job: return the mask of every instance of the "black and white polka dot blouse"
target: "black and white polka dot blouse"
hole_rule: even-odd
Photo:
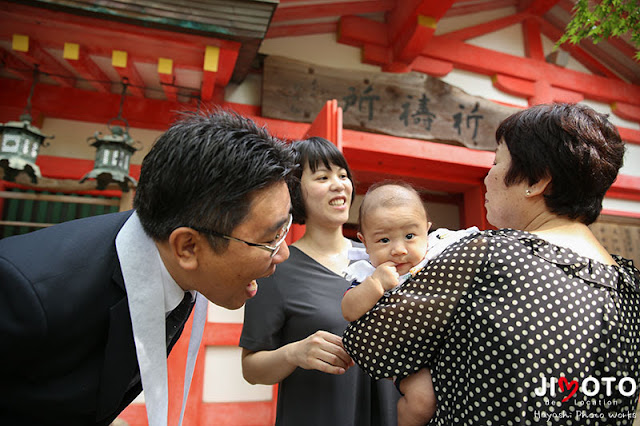
[[[381,299],[371,311],[348,327],[344,334],[344,345],[357,364],[375,378],[404,377],[424,367],[431,368],[437,400],[437,412],[429,425],[487,425],[540,424],[599,425],[632,424],[640,391],[640,273],[629,260],[614,256],[619,266],[604,265],[542,240],[529,233],[512,230],[482,231],[453,245],[427,266],[413,279]]]

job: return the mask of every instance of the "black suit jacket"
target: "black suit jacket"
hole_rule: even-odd
[[[139,374],[126,292],[115,246],[115,238],[133,211],[128,211],[72,221],[20,236],[0,239],[0,424],[32,425],[107,425],[142,391],[139,379],[131,389],[130,385]]]

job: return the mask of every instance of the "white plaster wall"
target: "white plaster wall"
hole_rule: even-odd
[[[370,72],[380,71],[380,67],[361,63],[361,53],[359,48],[337,43],[335,34],[322,34],[318,35],[313,35],[297,37],[287,37],[271,39],[267,39],[262,42],[259,52],[266,55],[276,55],[320,65],[332,66],[354,70],[360,70]]]
[[[225,89],[225,101],[235,103],[257,106],[261,105],[262,79],[262,75],[258,74],[248,74],[244,81],[241,84],[229,83]]]
[[[244,305],[242,308],[234,310],[229,310],[221,307],[214,304],[210,303],[208,309],[208,316],[207,318],[208,322],[223,323],[242,323],[244,316]]]
[[[45,135],[53,135],[55,139],[46,139],[50,146],[43,146],[39,153],[43,155],[55,156],[91,160],[95,160],[96,149],[87,142],[87,139],[94,136],[97,131],[101,132],[103,136],[112,134],[111,133],[106,123],[94,123],[45,117],[41,130]],[[153,130],[136,128],[130,128],[129,133],[133,140],[141,143],[142,149],[134,153],[131,158],[131,164],[141,164],[142,160],[151,147],[153,143],[163,132]]]
[[[251,385],[242,378],[241,367],[241,348],[237,347],[208,347],[205,356],[205,369],[206,373],[204,379],[203,402],[228,402],[267,401],[272,399],[272,386],[260,385]]]

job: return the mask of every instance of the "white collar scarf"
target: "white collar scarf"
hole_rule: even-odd
[[[168,421],[168,383],[166,351],[165,296],[163,279],[171,278],[162,262],[154,242],[144,231],[135,211],[121,229],[116,238],[116,247],[124,280],[132,323],[132,327],[146,407],[149,426],[166,426]],[[187,397],[204,328],[208,302],[202,295],[196,292],[193,324],[189,344],[186,364],[182,406],[179,424],[182,424]]]

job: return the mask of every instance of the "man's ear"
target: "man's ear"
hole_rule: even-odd
[[[200,245],[207,242],[205,241],[205,237],[193,229],[186,227],[181,227],[173,230],[169,237],[169,245],[172,255],[182,269],[189,270],[195,270],[198,266],[198,255],[200,251]]]

